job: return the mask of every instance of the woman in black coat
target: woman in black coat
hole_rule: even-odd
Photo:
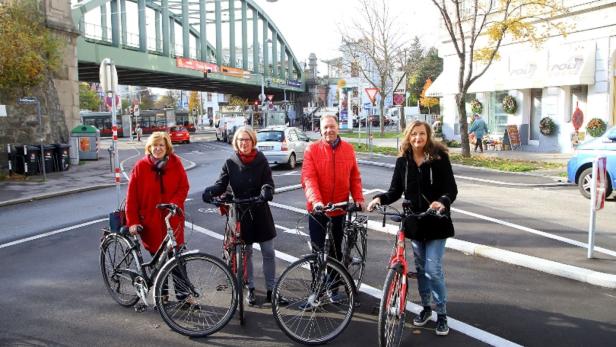
[[[250,127],[241,127],[235,132],[232,142],[235,153],[225,161],[218,179],[214,185],[206,188],[203,194],[203,201],[209,201],[214,196],[218,196],[226,192],[229,185],[236,198],[249,198],[259,196],[264,185],[269,185],[273,191],[274,184],[270,167],[264,155],[256,149],[256,133]],[[248,207],[250,211],[239,210],[236,216],[241,216],[241,238],[247,245],[247,268],[249,293],[246,299],[251,306],[257,302],[254,291],[254,284],[252,255],[252,244],[256,242],[260,244],[263,262],[263,269],[267,290],[267,302],[271,301],[271,293],[275,284],[276,277],[274,240],[276,233],[273,218],[267,201]]]
[[[446,238],[454,236],[454,230],[449,213],[450,206],[457,196],[457,187],[449,159],[446,147],[432,141],[431,127],[426,122],[414,121],[406,127],[389,190],[376,196],[369,204],[367,208],[370,212],[377,204],[391,204],[403,196],[411,204],[412,212],[422,212],[430,208],[446,214],[448,218],[426,217],[417,221],[417,227],[410,230],[405,230],[405,236],[411,239],[418,277],[418,288],[424,310],[412,321],[415,326],[424,326],[432,315],[431,298],[436,303],[437,319],[436,335],[447,335],[449,330],[447,325],[446,312],[447,293],[442,266],[442,258],[444,254]]]

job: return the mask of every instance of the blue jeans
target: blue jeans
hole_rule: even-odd
[[[430,306],[432,298],[436,306],[436,310],[437,314],[446,314],[447,291],[442,266],[442,259],[444,254],[446,239],[439,239],[435,240],[423,241],[412,240],[412,244],[416,268],[417,272],[418,288],[421,300],[423,306]]]

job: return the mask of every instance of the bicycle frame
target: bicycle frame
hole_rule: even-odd
[[[405,303],[408,291],[407,292],[408,284],[408,279],[406,274],[408,273],[408,264],[406,259],[406,255],[405,236],[404,232],[401,228],[397,233],[395,246],[393,247],[388,268],[393,270],[399,273],[402,280],[402,284],[400,292],[400,302]],[[400,305],[401,312],[405,310],[405,305]]]
[[[244,281],[247,279],[247,258],[246,245],[241,238],[241,222],[240,224],[241,217],[237,218],[238,214],[237,204],[230,203],[226,205],[229,207],[229,211],[226,216],[227,220],[225,226],[225,230],[223,242],[223,251],[229,258],[232,273],[236,274],[236,272],[239,268],[239,261],[241,261]],[[233,227],[229,221],[232,215],[235,219],[235,226]],[[241,259],[237,259],[237,247],[240,247]]]

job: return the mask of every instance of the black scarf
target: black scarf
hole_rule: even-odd
[[[158,180],[159,178],[160,189],[160,193],[163,194],[164,193],[163,176],[169,157],[166,155],[161,159],[157,159],[153,156],[151,155],[148,157],[153,169],[157,174]]]

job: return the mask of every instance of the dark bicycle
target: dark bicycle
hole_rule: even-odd
[[[333,340],[344,331],[352,319],[357,295],[356,282],[360,284],[365,262],[365,239],[357,241],[366,235],[362,232],[356,233],[349,231],[346,238],[347,242],[355,241],[356,245],[346,246],[347,261],[341,262],[330,256],[330,249],[333,245],[332,224],[331,218],[324,213],[339,210],[345,210],[348,214],[346,225],[361,228],[361,219],[357,221],[357,225],[353,224],[350,215],[357,211],[354,204],[343,202],[329,205],[322,210],[314,213],[321,213],[327,217],[325,241],[323,248],[292,263],[282,274],[273,290],[272,311],[277,324],[286,335],[293,340],[302,344],[313,345],[323,344]],[[355,273],[356,279],[350,274],[345,263],[349,264],[350,269],[356,269]],[[353,263],[353,254],[361,258]],[[361,252],[356,252],[356,248],[361,248]],[[285,299],[283,305],[281,298]]]
[[[154,303],[164,321],[176,332],[193,337],[202,337],[212,334],[221,329],[230,321],[236,308],[237,290],[236,284],[227,266],[217,258],[197,250],[187,251],[179,249],[169,219],[176,214],[181,214],[182,210],[174,204],[158,204],[157,208],[168,211],[165,219],[166,235],[160,247],[149,262],[144,263],[138,238],[129,234],[127,227],[122,227],[119,233],[106,230],[100,246],[100,264],[104,282],[113,299],[122,306],[132,307],[141,299],[145,308],[149,306],[148,299],[150,288],[154,289]]]

